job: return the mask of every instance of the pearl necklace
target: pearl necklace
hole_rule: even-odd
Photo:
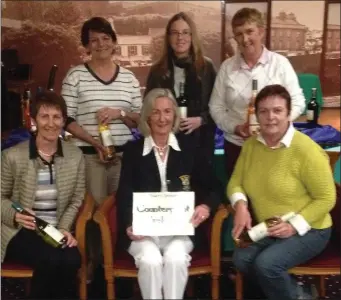
[[[51,154],[46,153],[41,150],[38,149],[39,154],[40,154],[47,157],[51,157],[56,153],[54,152]]]
[[[168,147],[168,145],[164,146],[165,147],[160,147],[156,145],[155,146],[158,151],[159,154],[161,154],[159,155],[163,157],[165,155],[165,151]]]

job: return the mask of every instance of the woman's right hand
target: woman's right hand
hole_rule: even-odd
[[[36,225],[34,221],[36,219],[32,216],[27,216],[27,215],[16,212],[15,217],[15,222],[19,225],[20,225],[29,230],[34,230],[36,229]],[[28,212],[34,215],[35,214],[32,210],[28,209],[26,209]]]
[[[239,136],[243,138],[244,139],[246,139],[251,136],[250,135],[248,128],[248,124],[246,123],[238,125],[235,128],[234,133]]]
[[[132,230],[132,226],[131,226],[127,228],[126,231],[127,234],[132,241],[138,241],[143,239],[144,237],[145,236],[135,235],[133,234]]]
[[[240,235],[246,227],[247,230],[251,229],[252,225],[252,219],[246,203],[242,200],[241,200],[236,203],[234,207],[235,209],[234,222],[234,226],[232,230],[232,236],[234,239],[238,239]]]

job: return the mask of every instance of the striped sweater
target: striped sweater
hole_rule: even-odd
[[[98,122],[96,118],[96,112],[103,107],[108,107],[120,109],[125,111],[139,113],[142,105],[140,86],[138,81],[132,72],[119,66],[116,73],[110,81],[105,82],[98,77],[90,68],[87,64],[83,64],[70,69],[63,81],[62,89],[61,93],[66,102],[69,116],[75,119],[77,123],[81,126],[95,138],[99,138],[98,126]],[[114,144],[118,146],[122,145],[133,138],[130,130],[121,120],[117,119],[110,122],[109,126],[113,137]],[[90,146],[87,143],[78,139],[74,139],[77,146]]]

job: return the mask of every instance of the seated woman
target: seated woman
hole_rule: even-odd
[[[44,92],[38,95],[33,104],[32,117],[37,128],[37,135],[26,141],[4,151],[2,155],[1,194],[1,235],[2,243],[1,254],[2,260],[13,261],[31,266],[34,270],[31,293],[32,299],[41,298],[47,299],[56,298],[60,299],[69,288],[70,283],[74,282],[80,265],[80,255],[77,247],[77,242],[70,231],[82,202],[84,198],[85,187],[84,161],[81,151],[76,147],[68,142],[64,142],[58,139],[67,116],[67,110],[66,105],[62,97],[52,92]],[[17,202],[31,213],[57,227],[67,237],[67,247],[63,249],[50,246],[35,232],[36,227],[33,217],[16,212],[12,206],[12,202]]]
[[[189,175],[190,190],[195,192],[196,199],[202,201],[196,205],[192,221],[194,226],[196,227],[213,215],[221,199],[219,193],[219,183],[213,174],[207,158],[195,146],[188,143],[188,139],[174,136],[178,129],[180,120],[176,102],[170,90],[158,88],[152,90],[146,95],[142,109],[139,128],[144,138],[130,143],[123,156],[121,176],[117,194],[118,214],[123,219],[119,221],[121,228],[119,229],[120,243],[125,243],[129,253],[134,257],[136,266],[139,270],[138,275],[138,280],[143,299],[179,299],[183,297],[188,277],[188,268],[191,258],[190,253],[199,237],[203,237],[204,233],[200,234],[200,229],[196,229],[195,237],[183,236],[135,236],[132,231],[132,205],[134,192],[150,192],[183,191],[182,175]]]
[[[282,300],[298,299],[296,283],[288,273],[289,269],[305,262],[317,255],[325,248],[330,238],[332,221],[329,213],[335,204],[336,194],[333,178],[327,155],[322,148],[307,136],[295,130],[290,121],[291,105],[291,98],[287,90],[282,85],[269,85],[260,91],[255,101],[256,112],[260,126],[260,134],[247,140],[244,145],[227,189],[228,196],[235,211],[234,225],[232,234],[235,239],[239,238],[242,231],[251,227],[251,218],[248,206],[252,208],[256,223],[261,222],[268,218],[294,212],[294,216],[286,222],[282,222],[268,229],[269,236],[244,248],[237,248],[233,255],[233,262],[238,270],[257,279],[265,295],[270,299]]]

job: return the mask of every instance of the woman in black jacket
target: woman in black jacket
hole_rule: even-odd
[[[211,161],[214,153],[214,138],[216,126],[209,114],[208,104],[216,76],[216,72],[211,59],[204,57],[195,24],[189,16],[184,12],[180,12],[172,17],[167,24],[164,40],[164,48],[160,59],[152,67],[148,76],[145,95],[153,88],[166,88],[172,91],[175,98],[178,99],[180,95],[180,84],[184,84],[184,95],[188,101],[187,117],[181,119],[180,128],[180,132],[191,138],[196,146],[202,148],[209,161]]]
[[[126,248],[134,258],[135,264],[138,269],[138,280],[143,299],[182,299],[188,279],[188,270],[191,260],[191,253],[194,247],[208,247],[204,229],[201,224],[214,214],[221,200],[222,187],[214,174],[213,168],[203,156],[200,149],[198,149],[183,136],[176,136],[180,121],[176,101],[170,91],[166,89],[157,88],[150,91],[144,99],[139,126],[140,131],[144,137],[136,141],[129,142],[123,156],[119,187],[116,195],[117,205],[118,243]],[[155,236],[151,234],[147,236],[140,236],[133,232],[133,197],[134,193],[156,192],[162,201],[165,192],[182,192],[191,190],[195,195],[195,206],[191,221],[196,230],[194,235]]]

